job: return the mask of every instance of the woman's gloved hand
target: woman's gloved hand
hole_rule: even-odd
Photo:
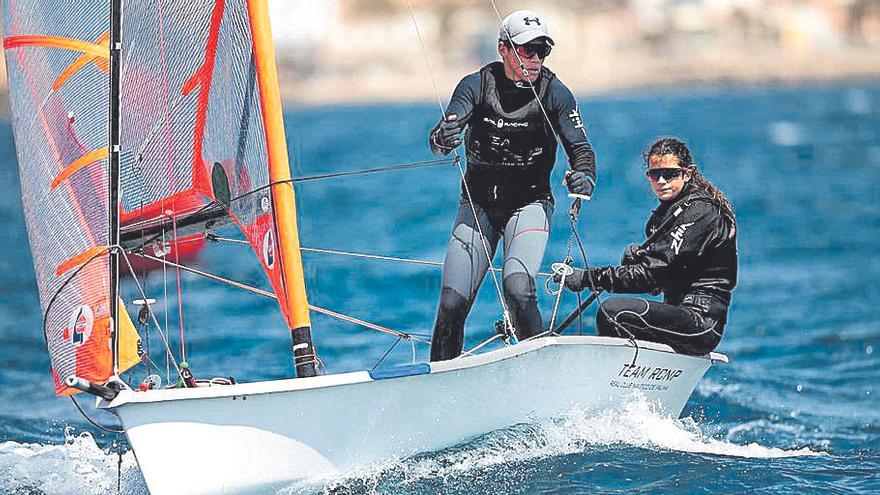
[[[622,256],[621,263],[623,265],[630,265],[637,264],[646,251],[638,244],[633,244],[628,245],[624,252]]]
[[[566,289],[575,292],[581,292],[585,287],[585,278],[586,274],[585,270],[574,268],[572,274],[565,277],[564,283]],[[561,273],[555,273],[553,277],[554,282],[559,283],[562,281],[562,277]]]

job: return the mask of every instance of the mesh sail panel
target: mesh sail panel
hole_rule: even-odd
[[[177,1],[126,2],[123,27],[123,73],[121,87],[122,128],[121,139],[126,159],[122,171],[122,199],[124,212],[132,212],[161,201],[165,207],[158,213],[177,206],[177,194],[193,189],[194,164],[194,150],[195,118],[200,95],[198,88],[183,91],[186,83],[201,69],[210,25],[212,2]],[[203,193],[209,192],[202,184]]]
[[[109,28],[109,3],[48,0],[3,0],[4,43],[17,154],[19,164],[24,208],[42,308],[45,314],[45,328],[57,393],[69,393],[61,383],[66,377],[74,374],[92,381],[105,381],[112,369],[109,345],[109,285],[106,249],[108,242],[108,215],[106,150],[108,139],[108,82],[106,41],[101,44]]]
[[[281,296],[284,290],[269,182],[266,141],[247,0],[157,0],[127,3],[123,28],[122,133],[123,153],[128,157],[123,164],[123,222],[131,222],[171,215],[184,216],[214,200],[226,204],[230,214],[249,240],[262,263],[276,292]]]
[[[245,0],[192,0],[185,2],[160,0],[155,2],[130,2],[126,4],[123,38],[122,123],[122,144],[128,158],[123,169],[123,208],[129,213],[161,201],[169,206],[189,190],[200,195],[202,205],[214,199],[213,175],[216,163],[224,170],[231,196],[237,197],[268,184],[265,156],[265,138],[254,81],[253,52]],[[254,207],[243,208],[240,200],[234,207],[242,219],[254,220]]]

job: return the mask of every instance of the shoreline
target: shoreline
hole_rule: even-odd
[[[747,77],[716,74],[711,77],[681,77],[650,83],[643,81],[634,81],[630,84],[617,86],[597,85],[568,85],[577,98],[626,98],[650,92],[670,94],[715,91],[729,89],[739,90],[747,89],[807,87],[880,83],[880,57],[878,57],[877,70],[860,71],[844,74],[806,74],[798,76],[775,74],[751,75]],[[329,107],[360,107],[374,105],[436,104],[436,96],[432,93],[413,91],[391,90],[386,87],[382,92],[368,91],[357,93],[349,92],[343,97],[325,95],[336,86],[325,84],[322,97],[318,97],[316,92],[306,90],[307,97],[293,96],[297,92],[303,94],[304,88],[281,84],[282,105],[284,109],[313,109]],[[6,85],[4,80],[0,88],[0,118],[7,120],[11,117]],[[450,95],[440,94],[445,105]],[[346,83],[337,80],[335,84],[352,84],[346,77]],[[450,84],[449,93],[457,80]]]
[[[627,62],[579,64],[570,59],[563,59],[546,64],[578,96],[591,96],[676,89],[690,91],[697,88],[716,87],[746,87],[789,86],[844,83],[852,81],[880,81],[880,56],[871,50],[856,50],[844,52],[807,53],[794,57],[771,52],[756,57],[738,53],[695,53],[690,59],[681,56],[664,58],[635,54],[621,58]],[[317,107],[375,103],[436,102],[438,96],[432,83],[432,75],[417,67],[407,71],[317,76],[300,82],[291,68],[279,67],[282,97],[285,107]],[[478,69],[478,65],[445,68],[434,73],[441,100],[445,105],[460,78]]]
[[[715,92],[727,90],[751,90],[808,87],[854,86],[875,83],[880,84],[880,73],[836,77],[807,77],[794,79],[777,77],[770,77],[759,79],[720,78],[713,80],[702,79],[698,80],[686,80],[657,84],[632,85],[628,87],[603,90],[587,90],[579,91],[571,88],[576,98],[599,98],[622,99],[635,98],[648,93],[661,93],[668,96],[674,96],[698,92]],[[418,105],[436,105],[436,100],[433,95],[410,98],[357,98],[316,101],[309,101],[286,97],[282,90],[283,105],[285,110],[304,110],[341,107],[346,108],[360,108],[379,104],[395,106]]]

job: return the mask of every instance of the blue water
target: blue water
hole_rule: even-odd
[[[711,368],[679,419],[665,418],[636,402],[620,414],[588,417],[575,410],[556,420],[508,428],[449,449],[285,489],[281,493],[876,493],[880,492],[880,308],[880,260],[876,243],[880,230],[880,85],[864,84],[753,89],[731,88],[612,95],[580,99],[599,161],[599,186],[594,200],[583,209],[581,229],[592,263],[614,263],[625,244],[640,238],[642,226],[654,202],[641,172],[640,152],[656,135],[680,135],[688,140],[705,174],[731,197],[739,217],[740,274],[727,331],[719,349],[731,357],[731,363]],[[0,246],[0,432],[0,491],[12,493],[110,493],[117,489],[117,452],[122,452],[122,493],[145,493],[144,483],[125,443],[88,425],[65,399],[53,397],[22,213],[10,124],[0,122],[0,178],[7,194],[0,196]],[[444,167],[305,183],[297,186],[302,245],[441,261],[459,195],[457,171]],[[250,380],[291,376],[288,338],[273,302],[186,275],[182,279],[188,360],[198,376],[230,376]],[[438,116],[436,106],[428,104],[294,109],[285,115],[295,176],[430,159],[424,136]],[[310,302],[400,330],[430,334],[438,292],[439,269],[307,253],[305,260]],[[371,368],[395,339],[314,315],[315,340],[329,372]],[[199,267],[262,286],[263,277],[248,249],[222,244],[204,251]],[[488,279],[469,321],[467,346],[486,338],[500,310]],[[545,266],[563,256],[568,238],[567,200],[557,187],[560,198]],[[388,357],[389,364],[410,362],[412,350],[403,344]],[[153,293],[162,292],[162,277],[154,275],[149,284]],[[177,324],[175,304],[168,308],[172,335]],[[549,315],[552,297],[541,295],[541,305]],[[416,359],[425,360],[428,349],[419,346]],[[562,302],[568,310],[575,304],[571,296]]]

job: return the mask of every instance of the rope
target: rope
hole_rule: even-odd
[[[555,293],[556,296],[549,327],[551,333],[554,326],[558,311],[558,309],[564,289],[565,279],[569,276],[573,274],[573,269],[566,263],[554,263],[552,266],[554,274],[560,274],[560,280],[558,288]],[[549,282],[552,279],[548,279]]]
[[[180,269],[178,268],[176,272],[176,281],[179,318],[179,330],[182,362],[186,362],[186,350],[185,341],[184,320],[182,287]],[[172,233],[175,244],[178,240],[177,229],[177,220],[176,216],[172,216]],[[174,249],[175,263],[179,265],[179,249]]]
[[[383,255],[378,255],[358,253],[325,249],[301,247],[301,251],[314,253],[335,255],[352,257],[356,258],[371,259],[386,261],[441,267],[444,266],[442,262],[395,257]],[[543,272],[538,272],[537,275],[548,277],[552,277],[553,273]],[[497,273],[501,272],[504,270],[497,268],[490,268]]]
[[[396,336],[403,339],[416,341],[424,343],[428,343],[428,341],[417,337],[413,334],[397,331],[375,324],[323,308],[309,304],[309,308],[314,311],[344,321],[360,325],[370,329]]]
[[[326,254],[366,259],[370,259],[430,266],[438,267],[442,267],[444,263],[434,261],[405,258],[383,255],[368,254],[318,248],[300,247],[300,251],[321,254]],[[248,241],[237,239],[219,237],[214,234],[206,233],[205,238],[213,242],[226,242],[239,244],[250,245]],[[554,273],[544,272],[538,272],[537,275],[547,277],[552,277]],[[498,274],[504,270],[497,268],[489,268]]]
[[[501,334],[496,333],[490,338],[471,349],[463,352],[462,354],[454,359],[459,359],[466,356],[472,355],[478,350],[492,342],[497,339],[503,337]]]
[[[163,264],[162,263],[163,286],[163,301],[168,302],[168,274],[167,265]],[[168,304],[163,304],[163,314],[164,328],[169,328],[169,311]],[[166,382],[171,382],[171,371],[170,362],[172,360],[166,353]],[[164,221],[161,226],[161,236],[159,241],[162,246],[163,257],[164,255],[165,238],[166,232]]]
[[[607,320],[611,322],[619,331],[623,331],[628,337],[629,341],[635,349],[635,351],[631,365],[635,367],[639,352],[639,346],[633,334],[615,319],[610,317],[600,297],[602,291],[597,291],[595,282],[590,271],[585,248],[575,227],[574,220],[573,221],[572,232],[575,238],[583,259],[585,268],[584,269],[592,292],[599,304],[598,311],[601,311]],[[578,311],[579,311],[578,317],[579,319],[583,312],[579,305]]]
[[[257,294],[270,299],[277,300],[277,295],[271,292],[238,282],[190,267],[189,267],[151,256],[144,253],[131,253],[137,256],[154,261],[165,264],[174,268],[191,273],[222,283]],[[359,325],[370,329],[397,336],[404,339],[427,343],[427,341],[419,338],[414,334],[397,331],[375,324],[346,315],[313,305],[309,304],[309,309],[321,314]]]
[[[160,325],[156,316],[151,307],[147,305],[149,314],[166,350],[166,378],[170,378],[170,365],[173,363],[175,369],[179,375],[180,369],[177,362],[174,358],[172,349],[167,338]],[[139,280],[136,276],[127,253],[121,249],[120,250],[137,289],[139,296],[146,302],[148,298]],[[170,382],[170,379],[166,380]]]
[[[309,176],[298,177],[290,180],[291,183],[296,183],[331,178],[368,174],[388,171],[392,171],[433,166],[445,165],[454,163],[454,159],[445,158],[433,160],[380,167],[369,169],[341,172],[321,174]]]
[[[515,330],[502,292],[500,283],[493,266],[492,257],[480,222],[478,218],[458,151],[453,149],[455,160],[461,177],[464,190],[477,228],[493,281],[497,297],[502,308],[502,313],[505,326],[505,331],[507,335],[506,344],[511,341],[516,344]],[[428,54],[411,1],[407,0],[408,7],[416,32],[429,75],[433,85],[442,121],[446,120],[446,110],[443,105],[438,85],[431,66]]]
[[[78,403],[74,398],[74,396],[70,396],[70,398],[76,408],[80,413],[89,423],[98,428],[104,431],[118,434],[125,433],[125,429],[115,429],[101,425],[87,414]]]

